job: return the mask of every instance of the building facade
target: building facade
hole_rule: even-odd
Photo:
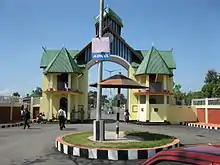
[[[159,50],[152,46],[151,50],[135,50],[122,38],[121,33],[123,26],[122,20],[114,11],[109,8],[105,8],[104,13],[103,26],[103,35],[111,37],[110,49],[111,51],[111,61],[119,64],[127,70],[130,78],[138,82],[142,85],[146,86],[146,90],[128,90],[128,106],[131,116],[131,120],[137,120],[143,122],[164,122],[168,121],[168,111],[171,107],[174,101],[172,93],[173,93],[173,70],[177,68],[173,57],[172,50]],[[40,111],[45,113],[48,119],[53,119],[56,115],[56,114],[60,107],[67,111],[67,118],[70,120],[72,116],[71,113],[81,111],[84,119],[88,119],[88,70],[97,62],[92,60],[91,41],[81,50],[67,50],[65,47],[60,50],[52,50],[44,49],[40,67],[43,69],[42,84],[43,95],[40,104]],[[99,15],[95,19],[95,24],[96,36],[98,36],[99,21]],[[79,116],[75,116],[75,118],[79,118]]]

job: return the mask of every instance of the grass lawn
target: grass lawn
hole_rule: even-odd
[[[139,142],[124,142],[119,143],[115,142],[113,143],[107,142],[103,143],[99,142],[94,142],[88,139],[88,137],[92,136],[92,134],[91,132],[87,132],[69,135],[63,137],[63,140],[67,142],[68,143],[80,146],[90,147],[93,148],[97,147],[98,148],[122,148],[120,149],[127,148],[150,148],[158,146],[161,146],[172,142],[172,141],[176,138],[165,135],[152,133],[146,132],[139,132],[131,131],[127,131],[126,130],[125,135],[130,136],[137,136],[143,139],[143,141]]]

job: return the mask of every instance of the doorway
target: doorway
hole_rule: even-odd
[[[66,115],[67,115],[67,104],[68,104],[68,101],[66,97],[63,97],[60,99],[60,109],[63,109],[66,112]],[[66,117],[67,117],[67,116]]]
[[[140,106],[139,111],[139,116],[138,114],[139,118],[139,121],[144,122],[146,122],[146,95],[140,95],[139,98],[139,102]]]

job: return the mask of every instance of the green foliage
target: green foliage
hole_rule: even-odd
[[[174,98],[175,96],[176,100],[182,100],[184,98],[184,94],[181,90],[182,86],[179,84],[174,84],[174,89],[173,87],[174,94]]]
[[[124,94],[120,94],[120,101],[121,105],[123,105],[127,103],[127,99],[125,98]],[[112,102],[113,106],[117,106],[117,96],[119,95],[115,95],[113,98]]]
[[[218,72],[212,69],[213,70],[209,70],[206,75],[205,79],[205,83],[201,90],[204,96],[208,98],[215,97],[220,97],[220,77]]]
[[[182,91],[181,90],[181,85],[179,84],[174,84],[174,88],[173,86],[174,92],[174,96],[178,102],[179,101],[183,99],[184,99],[186,104],[189,105],[191,104],[191,100],[193,99],[206,98],[220,97],[220,76],[218,72],[212,69],[210,71],[209,69],[205,77],[204,82],[205,84],[202,86],[200,91],[194,91],[196,92],[189,91],[191,92],[186,93]]]
[[[26,97],[29,97],[27,98],[32,97],[42,97],[42,89],[40,87],[36,87],[36,89],[34,90],[32,90],[31,94],[27,94]]]
[[[14,96],[20,97],[20,94],[17,92],[15,92],[11,95]]]
[[[89,91],[88,96],[88,103],[89,105],[93,105],[96,106],[97,100],[97,91]],[[109,102],[107,98],[107,95],[102,95],[101,100],[101,105],[102,105]]]

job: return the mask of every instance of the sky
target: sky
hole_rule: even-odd
[[[220,30],[220,0],[214,0],[141,0],[135,1],[129,0],[105,0],[105,6],[107,5],[122,18],[124,25],[122,32],[122,37],[135,49],[150,49],[153,43],[156,48],[160,50],[169,50],[173,48],[174,57],[176,62],[177,68],[174,74],[175,82],[181,84],[184,91],[195,90],[199,90],[203,84],[204,77],[208,69],[213,69],[220,71],[219,59]],[[39,67],[42,54],[42,45],[49,49],[60,49],[64,46],[68,49],[81,49],[90,42],[95,33],[94,22],[94,17],[99,13],[99,0],[67,0],[63,1],[57,0],[0,0],[0,68],[1,72],[0,91],[0,95],[16,91],[25,94],[30,92],[37,86],[41,86],[42,76],[42,71]],[[90,70],[90,82],[96,82],[97,78],[97,66],[93,66]],[[104,63],[104,69],[121,69],[120,65],[109,63]],[[104,71],[104,77],[109,76],[109,73]],[[122,73],[127,73],[123,69]]]

